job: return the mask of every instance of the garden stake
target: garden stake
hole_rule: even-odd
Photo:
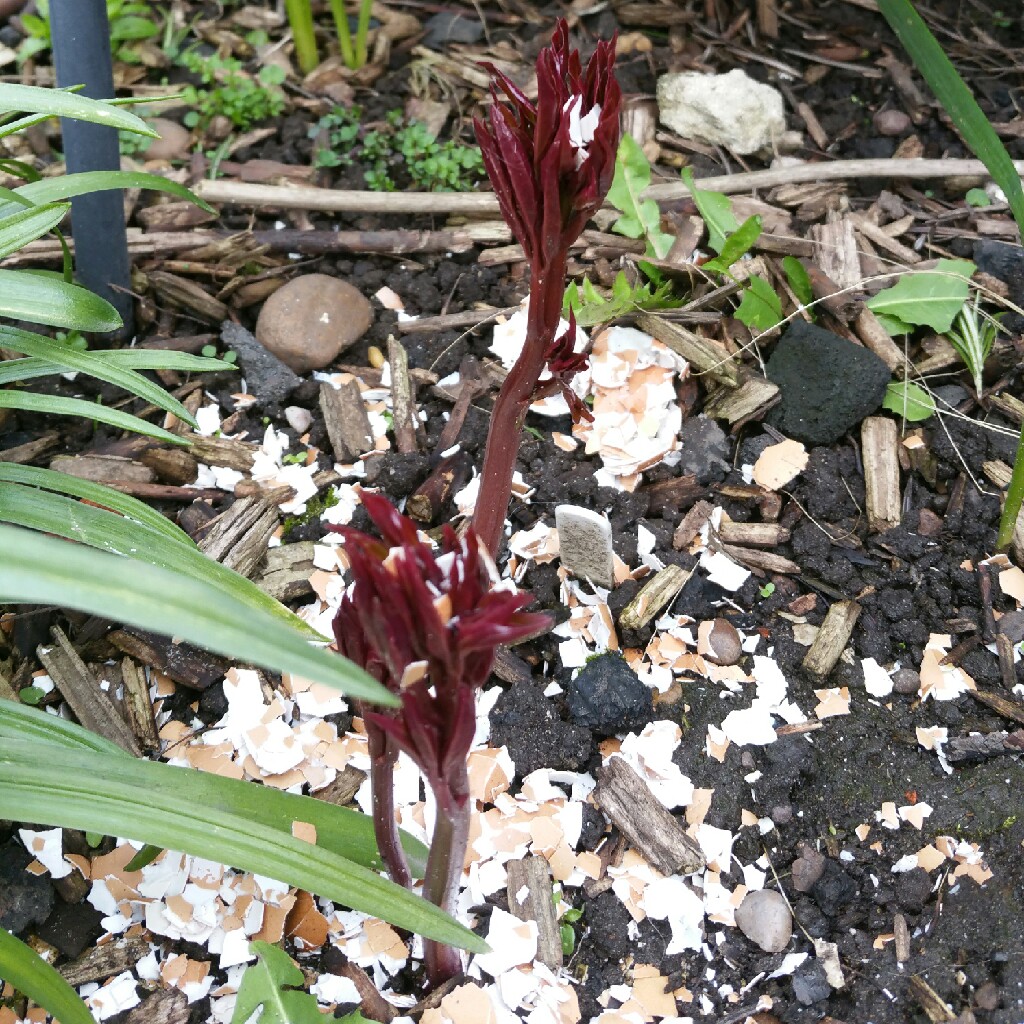
[[[446,526],[438,555],[419,536],[415,523],[397,512],[385,497],[363,492],[362,501],[384,541],[348,527],[330,527],[344,536],[352,579],[333,623],[338,650],[402,699],[399,709],[382,713],[359,706],[370,744],[374,821],[379,850],[394,882],[410,887],[410,873],[400,844],[393,797],[393,773],[399,750],[411,757],[426,779],[436,800],[436,817],[422,890],[426,900],[452,913],[467,847],[471,810],[467,761],[476,728],[476,693],[490,675],[497,647],[526,637],[549,624],[548,616],[520,611],[531,599],[528,595],[494,587],[498,574],[472,529],[460,539]],[[424,940],[427,979],[432,988],[462,973],[459,950],[431,940]]]
[[[76,273],[80,284],[109,301],[119,313],[125,326],[117,334],[126,337],[133,333],[133,303],[129,292],[130,271],[123,197],[118,189],[76,195],[71,201]],[[51,0],[50,9],[53,53],[58,88],[82,86],[82,95],[101,100],[114,96],[110,34],[105,0]],[[120,169],[119,135],[112,127],[65,118],[61,120],[67,172],[115,171]]]
[[[490,122],[475,119],[475,133],[503,216],[525,252],[532,273],[524,348],[500,390],[492,414],[473,526],[493,557],[498,553],[511,493],[512,478],[526,415],[532,402],[560,390],[575,420],[591,415],[568,384],[586,364],[586,356],[574,352],[576,328],[571,314],[568,331],[555,338],[561,316],[569,248],[581,234],[587,221],[600,207],[611,184],[619,138],[620,89],[613,75],[615,39],[600,41],[584,72],[578,51],[569,49],[568,25],[563,18],[557,24],[550,46],[542,50],[536,61],[538,100],[534,106],[510,79],[488,63],[483,65],[492,76]]]

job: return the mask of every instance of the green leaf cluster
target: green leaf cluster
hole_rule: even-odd
[[[286,75],[278,65],[264,65],[255,76],[247,72],[242,62],[235,58],[201,54],[193,49],[179,55],[177,63],[200,78],[201,86],[188,85],[183,92],[183,100],[194,108],[184,117],[184,124],[204,131],[215,117],[224,116],[237,130],[246,131],[281,114],[285,104],[285,95],[280,86]]]
[[[655,200],[641,200],[641,194],[651,183],[651,172],[650,165],[640,145],[628,134],[623,134],[617,153],[613,181],[606,199],[622,214],[612,226],[612,230],[629,238],[643,238],[647,245],[647,255],[662,259],[667,255],[674,241],[674,236],[661,230],[661,212]]]
[[[440,142],[424,123],[413,119],[406,122],[400,110],[390,111],[383,127],[365,132],[361,124],[362,110],[358,105],[347,108],[336,107],[309,129],[309,136],[327,141],[316,150],[313,163],[319,167],[347,167],[358,163],[364,166],[364,179],[372,191],[395,191],[405,177],[414,188],[426,191],[469,191],[483,179],[484,168],[479,146],[463,144],[453,139]]]
[[[934,269],[925,271],[910,271],[902,275],[895,285],[880,292],[867,301],[866,305],[877,315],[890,334],[896,335],[910,333],[918,326],[926,326],[941,334],[949,330],[968,297],[970,279],[976,268],[969,260],[938,260]]]
[[[161,31],[161,27],[153,17],[153,5],[139,0],[106,0],[107,14],[110,31],[111,50],[115,58],[127,63],[137,63],[140,58],[133,44],[157,36]],[[49,8],[50,0],[36,0],[35,13],[22,13],[19,18],[27,37],[19,45],[17,53],[19,64],[51,47],[52,41]]]
[[[670,282],[664,281],[657,284],[641,281],[631,284],[624,271],[619,271],[613,283],[609,296],[600,294],[588,278],[584,278],[581,285],[571,282],[566,292],[563,306],[565,316],[572,310],[578,326],[587,328],[611,322],[638,310],[652,310],[676,308],[682,303],[673,294]]]

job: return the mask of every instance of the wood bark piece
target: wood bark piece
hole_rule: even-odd
[[[912,265],[921,262],[922,257],[919,253],[898,242],[882,228],[875,224],[867,216],[854,215],[853,219],[856,230],[881,249],[907,264]]]
[[[142,749],[147,752],[159,751],[161,746],[156,724],[146,675],[142,668],[129,658],[123,658],[121,665],[121,674],[124,691],[124,704],[130,726]]]
[[[799,565],[787,558],[772,552],[722,543],[722,550],[734,560],[750,569],[779,574],[790,575],[799,573],[801,569]]]
[[[392,405],[394,428],[397,448],[400,453],[409,454],[417,451],[418,447],[416,435],[417,421],[414,386],[410,378],[407,353],[402,345],[393,338],[388,339],[388,361],[391,373]]]
[[[552,893],[552,875],[547,862],[540,856],[528,856],[522,859],[510,861],[507,865],[507,898],[510,912],[520,920],[536,922],[538,929],[538,959],[553,971],[558,971],[563,965],[563,953]]]
[[[682,512],[688,509],[701,499],[707,496],[708,488],[698,483],[694,475],[685,475],[645,486],[642,490],[650,499],[649,515],[654,516],[668,512]]]
[[[130,1011],[123,1017],[123,1024],[188,1024],[191,1014],[187,996],[182,991],[172,988],[158,989],[152,994],[145,998],[141,1004]]]
[[[690,543],[699,533],[709,519],[714,510],[714,506],[706,500],[699,500],[677,525],[673,535],[673,546],[675,550],[681,550],[687,547]]]
[[[1000,731],[986,734],[973,734],[950,739],[947,748],[947,757],[951,764],[959,764],[975,762],[1004,754],[1017,755],[1024,753],[1024,729],[1019,729],[1012,733]]]
[[[348,764],[342,771],[338,773],[333,781],[326,786],[311,795],[315,798],[334,805],[343,807],[349,805],[367,777],[367,773]]]
[[[20,445],[0,450],[0,462],[8,462],[14,464],[26,464],[34,461],[50,449],[56,446],[61,441],[61,436],[55,432],[47,432],[38,438]]]
[[[189,452],[176,448],[153,447],[141,452],[140,461],[154,472],[161,482],[173,485],[182,486],[194,482],[198,475],[198,462]]]
[[[458,450],[452,455],[445,458],[433,469],[428,477],[406,501],[406,514],[411,518],[425,525],[431,525],[437,523],[447,502],[471,480],[473,472],[473,461],[468,452]]]
[[[850,600],[842,600],[834,603],[830,608],[811,647],[802,662],[803,667],[812,674],[821,677],[827,676],[837,663],[850,638],[861,608],[857,602]]]
[[[899,449],[898,425],[892,418],[872,416],[862,422],[861,436],[866,496],[865,502],[870,532],[880,532],[900,525],[901,518],[901,502],[898,453]]]
[[[116,482],[129,483],[152,483],[155,478],[154,471],[142,463],[122,456],[85,454],[72,456],[58,455],[48,464],[51,470],[59,471],[79,479],[108,484]]]
[[[106,639],[123,653],[143,664],[160,670],[173,680],[193,690],[202,691],[222,679],[230,666],[230,662],[187,644],[174,642],[168,637],[128,628],[110,632]]]
[[[688,836],[683,828],[654,795],[637,773],[620,757],[613,756],[607,764],[597,770],[597,785],[593,796],[605,816],[654,867],[666,875],[694,873],[706,866],[706,860],[698,844]]]
[[[814,260],[824,274],[838,285],[840,289],[859,288],[863,277],[856,235],[852,219],[848,216],[830,214],[824,223],[810,226],[809,233],[815,244]]]
[[[933,1024],[941,1024],[957,1020],[956,1016],[948,1005],[921,975],[912,975],[909,981],[908,988],[911,994]]]
[[[328,383],[321,383],[319,402],[336,462],[346,464],[354,462],[358,457],[374,448],[373,433],[358,382],[354,379],[349,379],[336,388]]]
[[[270,539],[279,524],[278,512],[260,496],[238,498],[227,510],[210,521],[200,532],[198,546],[208,557],[222,563],[247,578],[251,577],[266,554]]]
[[[910,943],[910,934],[906,918],[900,913],[895,913],[894,918],[894,929],[895,956],[898,963],[903,963],[909,960],[911,948]]]
[[[184,309],[202,321],[214,325],[218,325],[230,317],[230,311],[226,305],[213,297],[200,286],[191,280],[163,271],[151,271],[146,275],[149,285],[161,300]]]
[[[519,310],[519,306],[502,308],[468,310],[455,313],[424,317],[398,323],[397,328],[402,334],[415,333],[433,333],[445,330],[458,329],[472,329],[486,325],[501,317],[510,317]]]
[[[316,568],[313,562],[314,552],[313,542],[300,542],[272,548],[267,553],[256,582],[266,593],[280,601],[286,601],[307,596],[314,592],[309,579]]]
[[[646,625],[675,599],[692,573],[674,564],[669,564],[657,572],[653,578],[647,582],[623,610],[619,618],[619,625],[624,629],[640,629]]]
[[[190,442],[189,452],[199,461],[208,465],[232,469],[247,473],[251,471],[256,453],[260,446],[250,442],[228,438],[204,436],[186,429],[178,432]]]
[[[1008,718],[1020,724],[1024,724],[1024,704],[1011,700],[996,693],[979,690],[971,690],[970,693],[975,699],[984,704],[1003,717]]]
[[[757,547],[772,547],[786,542],[790,539],[791,531],[778,523],[753,523],[728,521],[724,518],[718,530],[719,538],[725,543],[737,545],[751,545]]]
[[[858,338],[871,351],[885,362],[889,369],[898,375],[905,375],[913,366],[882,325],[873,311],[866,306],[861,306],[854,324]]]
[[[56,645],[48,649],[42,646],[36,648],[39,659],[83,727],[115,743],[134,756],[141,756],[141,748],[120,711],[108,695],[101,689],[98,681],[76,652],[67,637],[59,627],[54,627],[51,632]]]
[[[635,317],[640,328],[684,358],[696,369],[731,388],[738,388],[740,384],[740,373],[735,358],[719,343],[701,336],[660,316],[641,310]]]
[[[18,702],[19,698],[17,693],[11,685],[10,680],[0,671],[0,699],[8,700]]]
[[[737,389],[732,389],[725,386],[720,387],[711,394],[705,404],[704,412],[712,418],[725,420],[733,427],[765,413],[779,400],[779,390],[777,385],[763,377],[751,376]]]
[[[151,944],[146,936],[132,936],[91,948],[77,959],[58,968],[59,973],[71,985],[75,987],[92,982],[105,980],[126,970],[132,969],[150,950]]]

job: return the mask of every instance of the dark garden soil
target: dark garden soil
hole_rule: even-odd
[[[671,760],[698,790],[714,790],[703,822],[732,835],[731,854],[714,880],[733,892],[754,862],[793,910],[793,937],[781,952],[766,952],[730,920],[706,920],[702,948],[669,953],[669,924],[649,917],[634,926],[622,898],[601,878],[566,890],[565,899],[583,911],[564,968],[576,991],[581,1021],[870,1022],[977,1021],[981,1024],[1021,1024],[1024,1014],[1024,669],[1012,651],[1024,638],[1024,616],[1004,564],[982,564],[994,551],[1002,464],[1014,462],[1024,319],[1011,313],[986,373],[987,394],[978,402],[962,364],[939,358],[934,343],[916,336],[909,355],[934,367],[926,380],[948,412],[905,428],[919,440],[900,446],[899,525],[869,523],[860,419],[878,411],[872,400],[829,443],[807,443],[807,468],[775,492],[753,484],[743,469],[792,432],[786,416],[794,391],[822,386],[825,420],[847,405],[856,383],[811,378],[789,384],[770,368],[776,338],[760,341],[760,355],[783,388],[782,402],[735,424],[706,417],[710,378],[697,372],[676,384],[684,419],[679,462],[650,467],[634,492],[598,486],[599,457],[560,448],[552,434],[572,435],[570,420],[531,416],[517,466],[533,495],[510,508],[511,533],[554,523],[554,507],[567,503],[608,513],[617,556],[632,570],[648,556],[693,573],[662,615],[729,621],[747,640],[735,686],[686,670],[654,696],[643,686],[627,733],[663,719],[682,730]],[[737,67],[784,90],[788,126],[803,134],[791,155],[806,160],[969,156],[867,0],[781,3],[776,40],[759,28],[753,3],[574,5],[581,44],[617,30],[629,35],[618,73],[625,93],[651,104],[657,76],[671,70],[727,71]],[[453,403],[430,385],[490,355],[491,323],[472,323],[518,303],[528,290],[523,265],[476,246],[460,252],[306,254],[298,271],[342,277],[368,298],[389,287],[413,317],[448,317],[427,333],[374,300],[374,325],[327,370],[365,368],[367,385],[379,384],[375,353],[397,337],[409,356],[423,428],[413,451],[372,455],[362,482],[402,502],[429,478]],[[963,184],[935,179],[901,182],[879,176],[794,193],[752,192],[778,219],[777,237],[807,241],[829,215],[881,213],[883,225],[911,218],[891,240],[924,256],[973,259],[1008,300],[1024,307],[1024,258],[1004,206],[965,206]],[[582,706],[576,668],[562,667],[563,631],[524,643],[507,658],[491,720],[491,747],[506,746],[516,769],[512,792],[536,769],[595,774],[615,726],[589,727],[609,709]],[[1024,21],[1013,0],[939,1],[922,11],[1017,160],[1024,157]],[[0,824],[0,924],[56,948],[61,967],[86,955],[103,930],[83,887],[30,876],[16,827]],[[289,437],[291,452],[315,449],[322,472],[336,464],[319,404],[320,384],[309,376],[285,397],[236,409],[237,377],[223,375],[202,383],[230,435],[260,442],[268,423]],[[194,296],[175,305],[153,272],[173,273],[213,296],[225,284],[174,254],[138,258],[141,341],[222,347],[216,318],[197,316]],[[91,664],[122,656],[94,620],[33,608],[0,619],[0,670],[20,690],[40,667],[35,651],[60,624]],[[780,726],[772,744],[732,742],[715,757],[712,741],[730,711],[750,705],[756,658],[774,661],[809,724]],[[710,582],[692,532],[678,543],[677,528],[705,501],[734,523],[776,526],[772,546],[731,552],[751,573],[735,591]],[[270,231],[278,219],[301,231],[441,231],[446,217],[286,212],[226,204],[204,229]],[[228,181],[257,159],[308,169],[314,146],[308,130],[323,109],[307,89],[269,135],[230,154],[222,171]],[[560,10],[514,1],[482,4],[491,47],[531,62]],[[768,164],[661,133],[656,171],[671,181],[683,159],[701,177],[758,169]],[[394,45],[385,73],[352,91],[369,120],[406,106],[412,94],[410,63],[413,40]],[[194,534],[237,496],[212,489],[196,502],[183,500],[180,477],[165,467],[145,494]],[[652,965],[678,999],[676,1015],[603,1016],[625,1001],[640,965]],[[103,428],[61,425],[60,445],[46,449],[41,465],[60,453],[121,454],[138,463],[148,445],[118,439]],[[220,681],[178,688],[161,706],[184,724],[220,722],[228,704]],[[843,653],[819,673],[804,664],[817,627],[851,601],[859,611]],[[528,562],[519,582],[561,624],[570,618],[557,562]],[[621,862],[626,842],[595,806],[585,806],[577,852],[597,850],[605,870]],[[578,253],[571,272],[609,284],[623,257],[604,236]],[[480,467],[494,388],[470,404],[457,444]],[[657,653],[667,626],[660,617],[639,628],[618,627],[618,644],[632,663]],[[30,443],[58,425],[20,414],[0,421],[0,452]],[[749,338],[726,303],[700,329],[736,354]],[[209,998],[152,1017],[142,1004],[113,1020],[212,1020]],[[328,531],[318,515],[289,518],[283,543],[319,542]],[[361,170],[357,167],[306,175],[306,183],[361,189]],[[616,620],[647,580],[628,579],[610,592],[608,606]],[[446,67],[447,83],[467,116],[482,95]],[[895,255],[858,235],[866,277]],[[854,317],[820,312],[818,326],[855,340]],[[114,402],[120,393],[79,380],[49,386]],[[865,678],[865,658],[892,674],[892,693],[876,693]],[[300,958],[311,979],[338,968],[326,950]],[[477,56],[487,44],[472,37],[467,44],[429,43],[438,54]],[[218,964],[202,944],[164,940],[164,953],[177,952]],[[227,301],[230,317],[252,330],[261,305]],[[953,695],[934,682],[957,668],[971,685]],[[482,934],[495,907],[508,909],[503,888],[477,911]],[[664,207],[677,229],[695,212],[686,200]],[[392,5],[424,19],[457,6]],[[763,254],[773,261],[792,251],[814,265],[817,249],[795,247]],[[284,408],[310,410],[309,429],[295,430]],[[285,255],[271,251],[257,271],[288,265]],[[82,838],[68,834],[65,850],[89,851]],[[450,500],[430,526],[457,517]],[[413,972],[395,979],[395,992],[415,985]],[[656,539],[652,552],[637,549],[646,529]],[[194,4],[195,13],[217,17],[213,4]],[[356,507],[352,524],[368,529],[366,514]],[[749,351],[736,360],[757,373]],[[473,4],[458,11],[475,25]]]

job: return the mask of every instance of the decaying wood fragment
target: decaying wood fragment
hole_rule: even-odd
[[[77,959],[58,968],[59,973],[71,985],[75,987],[92,982],[105,980],[115,975],[131,969],[150,951],[151,945],[149,939],[145,936],[140,935],[117,939],[102,945],[92,947]]]
[[[732,388],[740,386],[740,374],[734,357],[718,342],[703,337],[662,317],[642,310],[637,315],[637,322],[640,328],[687,360],[695,369]]]
[[[857,313],[854,325],[858,337],[864,346],[880,358],[894,374],[905,375],[912,366],[900,347],[898,347],[872,310],[862,305]]]
[[[176,643],[170,638],[132,628],[111,631],[106,638],[119,650],[142,664],[159,669],[174,681],[191,689],[202,691],[222,679],[230,666],[230,662],[188,644]]]
[[[507,865],[507,895],[509,910],[516,917],[524,921],[535,921],[538,929],[538,947],[537,958],[551,970],[558,971],[563,965],[563,954],[554,903],[552,899],[552,875],[547,862],[540,856],[528,856],[520,860],[509,861]]]
[[[982,690],[970,690],[969,693],[976,699],[1003,717],[1024,725],[1024,704],[1007,698],[999,694]]]
[[[677,525],[673,535],[673,546],[675,550],[681,550],[687,547],[690,543],[700,532],[714,511],[714,506],[706,500],[699,500]]]
[[[954,737],[949,740],[946,749],[946,756],[951,764],[971,763],[1006,754],[1017,755],[1024,753],[1024,729],[1019,729],[1011,733],[1000,731],[984,734],[974,733],[966,736]]]
[[[0,450],[0,462],[8,462],[14,464],[26,464],[34,461],[50,449],[56,446],[61,439],[60,434],[50,431],[35,439],[20,445]]]
[[[73,456],[59,455],[53,458],[48,466],[52,470],[62,472],[77,478],[100,483],[128,482],[137,483],[152,483],[155,477],[153,470],[143,464],[132,459],[119,456],[82,454]]]
[[[501,646],[496,650],[494,663],[492,669],[493,674],[502,681],[513,685],[517,684],[526,685],[532,680],[533,673],[529,665],[507,647]]]
[[[121,676],[124,689],[124,705],[130,726],[140,745],[147,752],[159,751],[161,745],[155,721],[148,681],[142,668],[129,658],[124,658],[121,663]]]
[[[473,460],[467,452],[460,450],[441,460],[428,477],[406,501],[406,514],[421,524],[430,525],[437,523],[447,502],[469,482],[473,474]]]
[[[246,473],[251,472],[255,456],[260,447],[251,442],[221,437],[204,436],[187,430],[178,432],[190,442],[189,452],[199,461],[211,466],[227,468]]]
[[[60,627],[53,627],[51,633],[56,645],[48,649],[42,646],[36,649],[39,659],[83,727],[108,739],[135,756],[141,756],[142,751],[120,710],[101,688],[99,682],[81,659]]]
[[[18,695],[12,686],[9,679],[0,671],[0,699],[18,701]]]
[[[921,975],[912,975],[909,980],[908,987],[911,994],[933,1024],[939,1024],[956,1020],[956,1016],[948,1005],[928,983]]]
[[[691,574],[677,565],[669,564],[657,572],[653,578],[647,582],[623,610],[618,621],[622,629],[640,629],[648,623],[676,598]]]
[[[349,805],[367,777],[367,773],[347,764],[336,776],[333,782],[311,794],[315,798],[334,805],[343,807]]]
[[[196,283],[188,279],[162,271],[151,271],[146,275],[149,284],[161,301],[184,309],[202,321],[214,325],[218,325],[231,316],[227,306],[212,296]]]
[[[722,386],[710,393],[704,407],[704,412],[712,418],[726,420],[732,427],[763,414],[779,401],[779,390],[776,384],[764,377],[750,376],[737,390]]]
[[[180,990],[173,988],[161,988],[149,995],[136,1007],[128,1012],[123,1018],[123,1024],[188,1024],[191,1014],[187,996]]]
[[[689,874],[704,868],[706,860],[699,846],[653,794],[647,785],[622,758],[613,756],[607,764],[597,770],[597,786],[593,795],[603,813],[623,834],[626,838],[651,864],[665,875]]]
[[[749,569],[761,572],[775,573],[787,575],[797,574],[801,571],[800,566],[791,560],[773,552],[723,543],[722,549],[730,558]]]
[[[720,539],[725,543],[735,545],[748,545],[758,547],[772,547],[787,542],[790,538],[791,530],[777,523],[752,523],[731,521],[724,516],[717,532]]]
[[[824,274],[838,285],[840,289],[859,288],[863,277],[854,225],[850,217],[831,212],[824,223],[809,226],[809,235],[815,244],[814,261]]]
[[[491,383],[490,375],[485,373],[479,362],[470,355],[461,361],[459,369],[458,391],[453,408],[437,442],[435,450],[439,453],[447,452],[457,442],[470,406],[475,399],[488,391]]]
[[[396,443],[399,452],[405,454],[413,453],[418,450],[417,435],[417,417],[414,386],[410,378],[407,353],[401,344],[392,337],[388,339],[388,362],[391,374],[392,404],[393,420]]]
[[[198,546],[208,556],[248,578],[252,575],[268,550],[269,541],[279,524],[278,511],[260,496],[237,498],[226,511],[217,516],[201,529],[198,539]]]
[[[872,416],[863,421],[861,430],[862,456],[865,477],[866,505],[869,531],[880,532],[898,526],[901,520],[901,503],[898,454],[899,442],[897,422],[892,418]]]
[[[194,482],[198,475],[198,462],[190,453],[179,448],[151,447],[140,453],[140,461],[154,472],[161,482],[181,486]]]
[[[894,916],[894,924],[893,928],[894,934],[895,956],[898,963],[905,963],[910,958],[910,934],[906,919],[903,914],[897,912]]]
[[[262,590],[280,601],[287,601],[307,596],[313,592],[309,577],[316,570],[313,562],[314,552],[313,542],[302,542],[282,545],[268,550],[256,581]]]
[[[821,677],[827,676],[837,663],[850,638],[861,608],[857,602],[850,600],[842,600],[834,603],[830,608],[811,647],[802,662],[803,667],[812,674]]]
[[[690,508],[698,500],[707,496],[708,488],[698,483],[694,475],[685,475],[654,483],[642,488],[642,492],[649,497],[649,515],[654,516],[668,512],[682,512]]]
[[[1002,682],[1008,691],[1013,689],[1016,684],[1016,674],[1014,656],[1014,646],[1009,637],[999,632],[996,636],[996,644]]]
[[[375,447],[372,429],[358,382],[354,378],[346,381],[337,389],[328,383],[321,384],[319,402],[336,462],[348,464]]]

